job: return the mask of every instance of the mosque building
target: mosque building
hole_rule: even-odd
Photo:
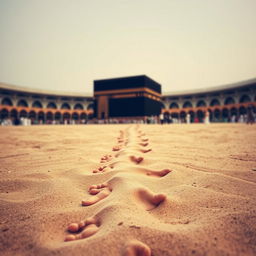
[[[85,123],[93,117],[93,99],[91,95],[82,95],[78,93],[57,92],[51,91],[24,88],[16,86],[0,83],[0,119],[2,120],[6,118],[14,119],[19,118],[30,118],[33,124],[70,123]]]
[[[161,85],[156,82],[150,78],[144,75],[139,75],[141,76],[126,77],[109,79],[97,80],[94,81],[95,116],[99,119],[110,118],[125,118],[141,119],[147,116],[159,116],[161,112]]]
[[[32,124],[86,123],[94,118],[101,119],[129,117],[127,118],[139,118],[158,115],[162,112],[166,120],[184,122],[188,113],[192,122],[202,122],[207,112],[210,113],[210,122],[225,122],[233,120],[238,121],[239,117],[245,116],[251,107],[256,114],[256,78],[227,85],[204,89],[171,93],[165,92],[161,94],[161,85],[145,75],[139,76],[108,79],[94,81],[94,95],[90,95],[78,93],[57,92],[45,90],[32,89],[0,83],[0,120],[9,119],[29,118]]]
[[[162,97],[162,111],[165,116],[180,120],[184,120],[189,113],[192,122],[199,121],[197,122],[202,122],[205,116],[206,112],[209,112],[211,122],[226,122],[231,120],[232,116],[236,118],[236,122],[239,117],[247,114],[248,108],[252,107],[256,114],[256,78],[231,84],[208,88],[206,89],[201,89],[171,93],[165,93]]]

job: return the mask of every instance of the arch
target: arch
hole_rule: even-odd
[[[46,114],[46,120],[48,121],[52,121],[53,119],[53,113],[50,111],[49,110]]]
[[[224,104],[224,105],[235,104],[235,100],[231,97],[229,97],[225,99]]]
[[[177,103],[175,102],[173,102],[171,103],[169,108],[172,109],[179,109],[179,107]]]
[[[217,99],[212,99],[210,103],[210,106],[220,106],[220,101]]]
[[[94,110],[94,103],[90,103],[87,108],[87,110]]]
[[[45,119],[45,113],[42,111],[41,110],[38,114],[38,119],[40,123],[44,123]]]
[[[28,115],[29,117],[30,118],[32,119],[36,119],[36,112],[32,110],[33,111],[30,111]]]
[[[50,109],[57,109],[57,105],[53,102],[50,102],[47,104],[47,108]]]
[[[29,112],[28,117],[30,118],[31,122],[31,124],[37,124],[37,116],[36,112],[32,110],[32,111]]]
[[[3,98],[1,102],[2,105],[11,106],[13,106],[12,100],[9,98]]]
[[[72,113],[72,120],[77,120],[75,121],[79,120],[79,116],[77,112],[73,112],[75,113]]]
[[[242,105],[239,109],[239,113],[240,115],[244,115],[247,114],[247,109],[243,106]]]
[[[82,120],[86,120],[87,118],[87,114],[83,112],[83,113],[80,114],[80,119]]]
[[[222,110],[222,117],[224,121],[224,122],[228,122],[230,117],[229,109],[225,108],[223,109]]]
[[[239,102],[242,103],[251,102],[251,98],[247,95],[242,95],[240,98]]]
[[[199,107],[206,107],[206,104],[204,100],[199,100],[201,101],[198,101],[196,106]]]
[[[18,118],[18,111],[16,109],[12,109],[10,113],[10,117],[16,119]]]
[[[181,111],[180,114],[180,116],[181,122],[185,122],[186,120],[185,121],[186,116],[186,112],[185,111]]]
[[[54,115],[54,119],[60,121],[61,119],[61,113],[60,112],[56,112]]]
[[[197,117],[199,122],[203,122],[204,120],[205,114],[202,110],[198,110],[196,113]]]
[[[82,104],[78,103],[76,105],[75,103],[74,109],[77,110],[83,110],[84,108]]]
[[[17,106],[22,107],[28,107],[28,103],[24,100],[19,100],[17,104]]]
[[[178,123],[179,117],[179,113],[178,112],[175,112],[171,113],[171,122],[174,123]]]
[[[215,122],[219,122],[220,120],[221,113],[219,109],[215,109],[213,112],[213,121]]]
[[[70,113],[66,112],[63,114],[63,123],[65,124],[69,124],[70,123],[70,119],[71,117]]]
[[[21,110],[19,114],[20,117],[27,117],[28,115],[27,111],[23,110]]]
[[[235,115],[236,117],[238,113],[238,112],[237,108],[232,108],[230,111],[231,116]]]
[[[64,103],[61,105],[61,109],[71,109],[70,105],[68,103]]]
[[[0,113],[0,117],[1,119],[5,119],[9,117],[9,111],[6,109],[2,109]]]
[[[93,112],[92,114],[91,112],[88,116],[88,119],[91,120],[94,118]]]
[[[195,112],[191,110],[189,111],[190,117],[190,121],[193,122],[194,122],[195,116]]]
[[[32,105],[33,108],[43,108],[42,103],[39,101],[34,101]]]
[[[186,101],[185,103],[184,101],[183,108],[191,108],[192,107],[192,103],[190,101]]]

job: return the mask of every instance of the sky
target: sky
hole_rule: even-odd
[[[256,77],[256,0],[101,0],[0,0],[0,82],[37,89],[89,93],[93,93],[93,80],[145,74],[161,84],[163,92],[170,92],[203,88],[227,84],[241,81]]]

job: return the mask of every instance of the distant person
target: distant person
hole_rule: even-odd
[[[209,111],[206,111],[205,116],[204,122],[205,124],[209,124],[210,122],[210,115]]]
[[[236,115],[232,115],[231,120],[232,123],[235,123],[236,121]]]
[[[189,113],[186,115],[186,123],[189,124],[190,124],[191,121],[191,117]]]
[[[254,122],[254,118],[252,106],[250,106],[248,107],[247,118],[247,124],[253,124]]]
[[[162,112],[159,117],[161,125],[162,124],[164,124],[164,114]]]

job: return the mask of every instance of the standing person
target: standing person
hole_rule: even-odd
[[[162,124],[164,123],[164,114],[162,112],[159,117],[161,125]]]
[[[209,116],[209,111],[206,111],[205,116],[204,122],[205,124],[209,124],[210,123]]]
[[[247,118],[247,124],[253,124],[254,122],[254,118],[252,106],[250,106],[248,107]]]
[[[234,123],[236,122],[236,115],[232,115],[231,118],[231,122]]]
[[[191,118],[189,113],[187,113],[186,118],[186,122],[188,125],[191,121]]]

